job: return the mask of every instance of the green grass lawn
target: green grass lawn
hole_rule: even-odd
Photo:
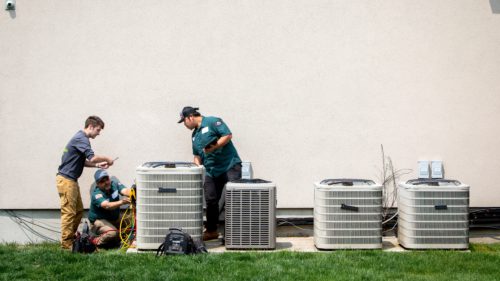
[[[76,254],[60,250],[56,244],[45,244],[24,246],[0,244],[0,280],[208,280],[212,281],[227,280],[397,280],[500,280],[500,244],[481,245],[477,244],[471,245],[471,252],[451,251],[413,251],[396,253],[377,250],[369,251],[338,251],[314,253],[280,252],[254,252],[211,254],[192,256],[165,256],[158,258],[151,254],[125,254],[117,250],[102,251],[90,255]]]

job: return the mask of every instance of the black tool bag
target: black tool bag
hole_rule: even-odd
[[[91,253],[95,251],[96,251],[96,247],[92,242],[92,237],[90,234],[88,223],[85,221],[82,231],[82,233],[77,232],[77,234],[72,246],[72,252],[75,253]]]
[[[161,244],[157,250],[157,256],[166,255],[196,254],[202,253],[206,253],[207,251],[205,247],[201,241],[194,241],[191,236],[180,229],[176,228],[169,228],[169,231],[165,237],[165,241]]]

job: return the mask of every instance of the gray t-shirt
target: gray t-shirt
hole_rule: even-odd
[[[72,179],[76,181],[82,174],[85,163],[85,159],[89,160],[93,158],[94,152],[91,147],[89,139],[82,130],[78,131],[69,142],[63,152],[61,164],[58,169],[58,173],[65,177]]]

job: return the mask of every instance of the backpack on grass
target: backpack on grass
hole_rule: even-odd
[[[204,245],[201,241],[194,241],[191,236],[187,233],[178,228],[169,228],[169,231],[165,237],[165,241],[161,244],[157,250],[157,256],[166,255],[174,255],[191,254],[208,253]]]
[[[92,253],[96,251],[96,247],[92,241],[92,237],[90,234],[88,223],[85,221],[83,226],[82,233],[77,232],[76,237],[73,243],[72,248],[72,252],[75,253]]]

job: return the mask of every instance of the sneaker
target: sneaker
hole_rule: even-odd
[[[219,235],[220,234],[216,231],[208,232],[210,231],[204,231],[203,234],[203,241],[214,240],[214,239],[218,239]]]

